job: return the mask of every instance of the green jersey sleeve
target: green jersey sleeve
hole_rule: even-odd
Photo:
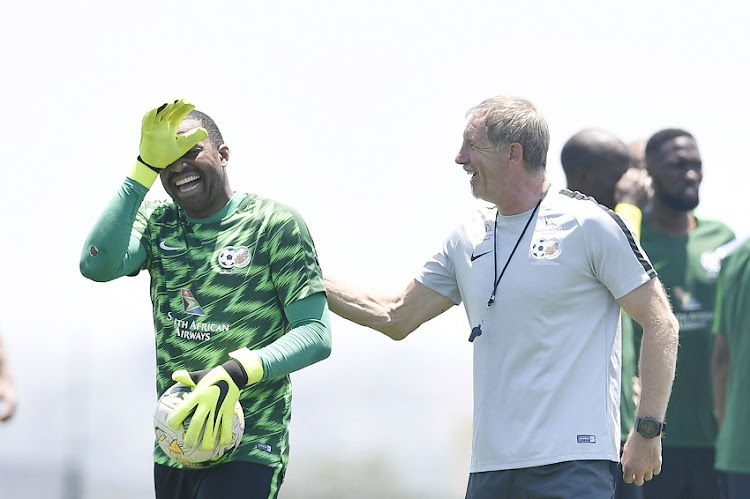
[[[146,188],[127,177],[116,194],[105,208],[86,239],[82,252],[79,265],[81,273],[89,279],[101,282],[113,280],[122,276],[136,274],[144,264],[147,256],[146,248],[141,244],[141,238],[145,225],[136,223],[137,218],[143,218],[139,213],[139,209],[147,192]]]
[[[273,234],[269,239],[268,244],[269,262],[272,281],[282,305],[286,307],[294,302],[316,293],[325,291],[318,265],[316,252],[306,224],[295,210],[289,207],[284,208],[274,217],[274,227]]]
[[[326,298],[324,293],[317,293],[288,305],[284,310],[291,328],[287,333],[269,345],[255,351],[262,364],[264,373],[263,380],[283,376],[327,358],[331,351],[331,333],[329,312]]]

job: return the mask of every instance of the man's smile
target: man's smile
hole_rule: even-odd
[[[201,178],[200,175],[194,174],[190,174],[188,175],[182,176],[176,179],[173,183],[177,191],[181,194],[186,194],[191,192],[198,188],[200,183]]]

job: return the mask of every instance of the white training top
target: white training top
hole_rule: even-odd
[[[579,193],[550,188],[498,285],[496,301],[488,310],[487,304],[493,288],[493,257],[497,257],[497,271],[499,275],[533,210],[513,216],[498,216],[497,247],[493,254],[493,227],[497,209],[483,209],[448,237],[441,252],[428,261],[416,279],[422,284],[464,306],[470,323],[466,335],[483,320],[482,333],[474,342],[474,411],[471,473],[537,466],[572,460],[619,460],[620,434],[619,411],[621,346],[620,307],[616,300],[657,275],[629,226],[614,212]]]

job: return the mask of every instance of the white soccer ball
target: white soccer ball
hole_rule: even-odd
[[[203,468],[217,464],[225,460],[240,444],[244,430],[245,424],[243,411],[239,401],[235,404],[232,442],[226,446],[220,446],[218,435],[214,449],[204,450],[199,443],[194,447],[187,446],[184,442],[184,437],[190,422],[191,418],[186,418],[181,427],[176,430],[171,429],[166,420],[187,393],[191,393],[192,388],[179,382],[167,389],[159,398],[154,416],[154,428],[157,441],[163,452],[170,458],[186,467],[195,468]],[[202,439],[202,432],[199,441]]]

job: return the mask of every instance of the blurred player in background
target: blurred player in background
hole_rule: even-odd
[[[617,336],[621,306],[644,326],[646,340],[641,355],[642,392],[638,415],[651,424],[651,434],[632,433],[623,450],[625,480],[640,485],[661,471],[660,421],[664,418],[674,371],[678,327],[658,278],[632,231],[619,216],[577,193],[552,187],[545,174],[549,136],[546,121],[528,100],[502,96],[488,99],[471,109],[456,162],[469,174],[473,196],[490,202],[449,235],[444,245],[400,295],[390,296],[359,290],[326,276],[326,284],[332,311],[352,321],[375,329],[394,339],[402,339],[430,319],[463,302],[469,320],[474,352],[474,415],[472,457],[466,498],[545,497],[553,490],[559,498],[601,498],[614,496],[620,447],[619,408],[620,376],[620,343]],[[451,359],[446,359],[442,376],[451,376]]]
[[[609,132],[599,129],[585,129],[572,136],[564,145],[561,152],[561,164],[566,175],[568,188],[592,196],[600,203],[619,214],[629,221],[637,236],[639,236],[642,217],[641,209],[649,200],[649,189],[645,170],[634,166],[628,146],[618,138]],[[636,410],[636,395],[639,385],[637,374],[637,360],[633,339],[633,328],[631,320],[624,313],[621,321],[622,353],[620,410],[621,442],[623,446],[634,425]],[[618,480],[615,498],[620,499],[642,499],[642,489],[623,480],[622,474],[618,474]]]
[[[139,156],[127,178],[97,221],[84,245],[80,265],[83,275],[96,281],[107,281],[146,270],[150,273],[157,355],[157,391],[159,395],[176,380],[195,388],[176,408],[168,422],[174,429],[191,416],[185,439],[189,444],[213,448],[218,437],[224,446],[232,441],[233,409],[238,398],[244,410],[246,425],[242,442],[226,462],[204,469],[184,469],[154,446],[156,497],[160,499],[276,498],[287,466],[291,392],[290,373],[326,358],[330,354],[331,338],[325,290],[313,242],[300,215],[294,209],[254,194],[235,193],[227,178],[229,151],[214,120],[180,99],[151,110],[143,119]],[[143,199],[158,175],[171,201],[148,202]]]
[[[716,448],[715,469],[719,472],[721,498],[726,499],[750,499],[750,392],[748,381],[750,377],[750,242],[746,242],[729,254],[722,265],[717,292],[716,313],[713,328],[714,336],[712,364],[714,404],[719,430]]]
[[[646,170],[645,151],[646,143],[647,141],[643,139],[639,139],[629,143],[628,147],[632,161],[632,166],[637,169]]]
[[[15,411],[17,402],[15,386],[2,339],[0,335],[0,421],[7,421],[12,417]]]
[[[712,343],[711,327],[713,319],[717,279],[722,261],[717,249],[734,238],[734,233],[723,223],[696,216],[693,210],[699,205],[699,190],[703,176],[702,160],[696,141],[689,132],[679,129],[665,129],[654,134],[646,144],[646,163],[654,191],[652,199],[644,214],[641,243],[666,287],[674,312],[680,323],[680,340],[676,376],[667,416],[668,427],[663,439],[664,466],[659,480],[647,483],[643,489],[646,499],[709,499],[718,497],[718,482],[714,467],[714,450],[717,428],[713,407],[710,363]],[[636,346],[640,340],[640,327],[635,323]]]

